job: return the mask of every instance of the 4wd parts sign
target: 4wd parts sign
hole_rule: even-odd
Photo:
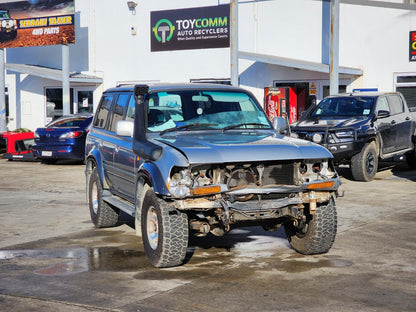
[[[0,2],[0,48],[25,47],[75,43],[75,28],[74,17],[75,11],[74,0],[30,0],[28,1],[12,1],[4,3]]]
[[[230,43],[230,36],[229,38],[230,29],[229,25],[230,21],[230,8],[228,4],[218,6],[194,8],[177,10],[159,11],[151,12],[151,51],[159,51],[180,50],[193,49],[220,48],[229,47]]]

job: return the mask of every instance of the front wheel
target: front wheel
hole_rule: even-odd
[[[283,225],[289,242],[293,249],[300,253],[306,255],[327,253],[334,243],[337,230],[337,214],[334,200],[332,197],[328,203],[318,204],[314,214],[306,214],[307,217],[306,222],[295,227],[293,223],[287,223]]]
[[[89,180],[89,196],[88,200],[91,219],[95,227],[99,228],[115,226],[118,222],[119,210],[111,206],[103,200],[103,190],[101,182],[99,177],[97,167],[92,170],[91,176]]]
[[[151,188],[146,193],[144,197],[142,208],[141,220],[142,238],[146,254],[149,260],[154,267],[171,267],[183,264],[186,254],[189,236],[188,221],[187,214],[176,210],[169,210],[168,206],[164,200],[157,197]]]
[[[361,152],[353,156],[351,160],[351,170],[353,177],[356,181],[363,181],[367,182],[373,180],[377,172],[378,168],[378,156],[376,147],[375,142],[365,144]]]

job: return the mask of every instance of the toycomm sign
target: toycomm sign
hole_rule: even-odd
[[[159,51],[180,50],[193,49],[220,48],[229,47],[230,43],[229,33],[230,9],[229,5],[220,5],[218,6],[193,8],[177,10],[159,11],[151,12],[151,51]]]
[[[74,0],[31,0],[29,1],[17,1],[4,3],[0,3],[0,48],[26,47],[75,43],[75,30],[74,15],[75,11]]]

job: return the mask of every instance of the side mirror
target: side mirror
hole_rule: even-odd
[[[377,119],[385,118],[390,117],[390,112],[385,110],[379,110],[377,114]]]
[[[274,117],[273,120],[273,127],[275,128],[276,132],[280,134],[284,134],[288,127],[288,125],[285,118],[283,117]]]
[[[116,127],[116,135],[119,136],[129,137],[133,137],[134,129],[134,123],[133,121],[121,120],[117,122]]]

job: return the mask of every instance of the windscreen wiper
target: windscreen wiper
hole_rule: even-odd
[[[160,135],[162,135],[168,132],[173,132],[179,130],[196,127],[205,126],[215,126],[219,124],[211,123],[193,123],[195,124],[191,124],[183,125],[167,129],[164,130],[160,132]]]
[[[222,129],[222,133],[223,132],[227,130],[238,128],[242,126],[248,125],[261,126],[265,127],[269,127],[270,126],[265,124],[259,123],[242,123],[238,124],[227,126]]]

